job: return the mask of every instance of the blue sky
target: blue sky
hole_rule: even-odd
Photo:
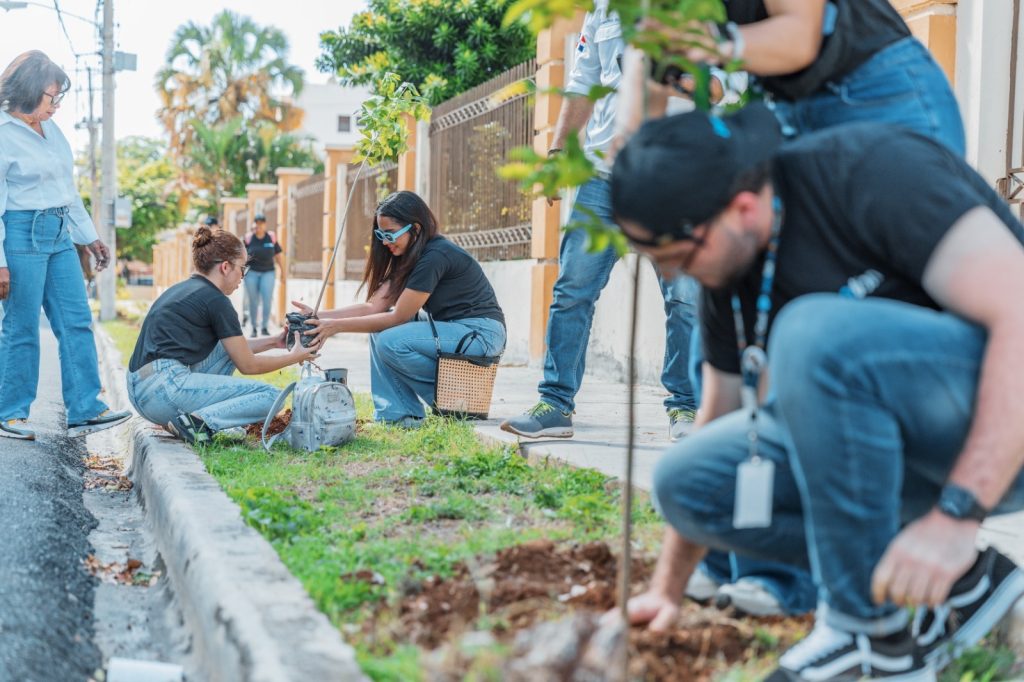
[[[220,1],[202,0],[114,0],[116,49],[138,55],[138,71],[117,74],[115,129],[118,138],[130,135],[160,136],[161,130],[154,116],[160,103],[153,87],[155,74],[161,67],[173,33],[178,26],[189,21],[207,25],[216,13],[226,8],[247,15],[260,24],[274,26],[284,31],[290,42],[290,60],[306,72],[307,82],[326,83],[327,75],[316,72],[314,62],[318,54],[318,33],[347,24],[351,16],[365,6],[364,0],[249,0]],[[73,80],[72,89],[55,119],[76,149],[84,148],[87,138],[85,131],[75,131],[74,124],[85,117],[87,105],[85,64],[98,65],[98,57],[81,57],[77,61],[60,27],[52,0],[33,0],[46,7],[31,5],[27,8],[0,12],[0,71],[20,52],[40,48],[66,70]],[[98,51],[96,32],[90,24],[65,15],[65,24],[75,51],[81,53]],[[62,11],[92,19],[96,7],[96,0],[57,0]],[[94,71],[94,82],[99,89],[99,73]],[[98,92],[95,104],[98,117],[100,105]]]

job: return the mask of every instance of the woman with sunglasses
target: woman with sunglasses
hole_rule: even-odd
[[[96,270],[103,270],[111,260],[108,248],[101,240],[74,184],[72,148],[52,119],[71,84],[66,74],[41,51],[21,53],[0,75],[0,290],[3,326],[0,330],[0,436],[34,441],[35,433],[26,422],[37,391],[40,355],[39,313],[42,307],[59,344],[63,400],[66,411],[68,436],[78,436],[108,428],[129,419],[130,412],[113,412],[99,397],[101,389],[96,350],[83,274],[75,244],[85,245],[96,261]]]
[[[315,358],[320,343],[304,347],[299,342],[287,353],[262,357],[263,351],[285,348],[285,334],[248,340],[244,337],[239,318],[228,296],[240,287],[246,271],[247,252],[240,239],[233,234],[204,226],[197,230],[192,243],[192,256],[196,275],[167,289],[154,303],[144,321],[126,376],[129,398],[133,406],[145,419],[163,426],[187,443],[208,443],[217,431],[264,421],[280,391],[267,383],[232,376],[236,369],[243,374],[262,374]]]
[[[493,290],[478,262],[466,251],[440,235],[436,219],[424,201],[413,192],[403,191],[391,194],[380,203],[375,213],[371,245],[362,282],[367,288],[367,302],[321,312],[310,334],[321,340],[339,332],[370,333],[371,383],[376,420],[415,429],[425,416],[424,404],[433,404],[437,363],[437,348],[429,321],[416,321],[420,308],[433,317],[442,352],[454,352],[461,338],[476,332],[465,352],[476,355],[497,356],[504,350],[506,339],[504,317]],[[292,303],[308,315],[313,310],[299,302]]]

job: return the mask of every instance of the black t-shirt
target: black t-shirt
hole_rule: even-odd
[[[199,275],[194,275],[189,279],[172,286],[157,299],[146,316],[129,367],[129,371],[136,371],[150,362],[159,359],[172,359],[187,365],[197,364],[211,354],[219,340],[243,335],[238,316],[229,299],[209,280]]]
[[[406,288],[431,294],[424,308],[436,321],[449,321],[473,318],[487,318],[496,320],[504,324],[504,315],[498,303],[493,289],[478,262],[466,251],[443,237],[435,237],[426,244],[406,283]]]
[[[270,232],[266,232],[262,238],[258,238],[255,234],[251,234],[246,237],[246,247],[250,269],[257,272],[266,272],[274,270],[274,255],[281,253],[282,249]]]
[[[773,178],[774,188],[784,207],[784,219],[780,234],[770,320],[792,299],[809,293],[834,292],[859,299],[869,295],[940,309],[922,287],[923,273],[934,250],[949,229],[968,211],[987,205],[1023,244],[1024,228],[1004,202],[966,162],[937,142],[897,127],[873,123],[859,123],[809,134],[786,146],[776,156]],[[730,297],[734,290],[740,295],[748,344],[752,342],[764,257],[755,262],[734,287],[702,291],[700,316],[705,359],[715,368],[730,373],[739,374],[737,343]]]
[[[819,90],[825,83],[837,80],[851,72],[883,48],[911,34],[909,29],[889,0],[828,0],[826,10],[823,40],[817,57],[813,63],[801,71],[789,75],[758,78],[766,90],[783,99],[793,100],[807,96]],[[729,20],[741,25],[761,21],[768,16],[763,0],[725,0]]]

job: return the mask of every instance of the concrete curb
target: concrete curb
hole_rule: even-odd
[[[242,520],[239,507],[229,499],[192,450],[137,417],[131,421],[132,432],[129,475],[141,499],[172,588],[181,608],[204,679],[255,682],[330,680],[345,682],[367,680],[355,660],[355,653],[315,605],[297,579],[289,573],[270,544]],[[124,372],[118,352],[107,335],[97,327],[96,336],[108,398],[119,407],[127,408]]]

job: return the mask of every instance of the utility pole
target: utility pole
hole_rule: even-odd
[[[115,302],[116,284],[116,231],[114,227],[114,202],[117,195],[116,160],[116,147],[114,133],[114,77],[113,0],[103,0],[102,51],[102,87],[103,91],[102,114],[102,181],[101,222],[97,225],[100,237],[110,250],[111,260],[106,269],[98,274],[98,285],[100,301],[100,321],[106,321],[116,318]]]
[[[88,100],[88,118],[86,123],[89,136],[89,160],[91,208],[93,221],[98,227],[101,223],[102,217],[99,178],[97,163],[97,126],[94,114],[94,91],[92,74],[93,70],[91,66],[87,68]]]

